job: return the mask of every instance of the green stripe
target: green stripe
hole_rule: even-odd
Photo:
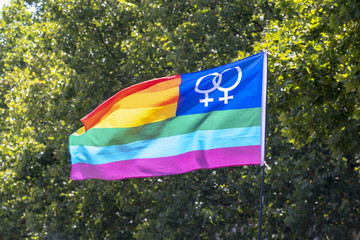
[[[106,146],[127,144],[133,142],[161,138],[189,133],[201,130],[212,130],[260,126],[261,124],[261,108],[247,108],[247,109],[216,111],[207,113],[190,115],[182,115],[159,122],[147,124],[141,126],[129,128],[92,128],[82,135],[72,134],[70,137],[70,145],[101,146]]]

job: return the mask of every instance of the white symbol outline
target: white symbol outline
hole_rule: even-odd
[[[204,106],[207,107],[209,102],[213,102],[214,99],[213,98],[209,98],[209,93],[214,91],[218,88],[220,87],[220,80],[218,82],[214,82],[214,80],[218,75],[219,77],[219,73],[215,72],[204,76],[198,79],[195,86],[195,91],[199,93],[203,93],[205,94],[205,98],[199,100],[200,103],[204,103]],[[206,90],[202,90],[198,88],[201,81],[206,77],[211,75],[215,75],[215,76],[212,81],[213,81],[214,86],[210,89]],[[220,77],[218,78],[220,79]]]
[[[204,103],[204,106],[207,107],[209,102],[213,102],[214,100],[213,98],[209,98],[209,94],[217,89],[225,93],[223,97],[219,97],[219,101],[224,101],[224,104],[228,104],[228,99],[233,99],[233,95],[229,96],[228,92],[232,90],[239,85],[240,82],[242,77],[242,72],[240,67],[239,66],[235,66],[234,68],[230,68],[226,69],[222,72],[219,74],[218,72],[214,72],[204,76],[200,77],[197,81],[195,86],[195,90],[196,92],[205,94],[205,98],[199,100],[200,103]],[[236,82],[231,86],[227,88],[224,88],[220,86],[220,85],[222,81],[222,74],[226,72],[232,70],[232,69],[236,69],[238,72],[238,76]],[[201,82],[204,78],[210,76],[215,76],[212,80],[213,85],[214,85],[211,89],[205,90],[198,89]],[[217,76],[218,77],[218,81],[216,81]]]
[[[233,95],[229,96],[228,97],[228,92],[232,90],[239,85],[240,82],[242,77],[242,72],[240,67],[236,66],[235,68],[238,72],[238,78],[235,83],[231,87],[225,88],[224,88],[220,86],[217,88],[221,91],[224,92],[224,97],[220,97],[219,100],[220,101],[224,101],[224,104],[228,104],[228,99],[233,99]],[[221,75],[227,71],[229,71],[232,69],[225,69],[221,74]]]

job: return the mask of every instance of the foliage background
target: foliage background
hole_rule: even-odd
[[[80,119],[102,102],[123,88],[138,82],[158,77],[195,71],[221,65],[265,50],[269,51],[267,163],[272,167],[266,170],[263,221],[263,239],[360,239],[360,108],[359,103],[360,77],[360,2],[356,0],[323,0],[319,1],[279,0],[226,0],[222,1],[208,0],[130,0],[82,1],[68,0],[15,0],[1,10],[0,19],[0,132],[0,196],[1,238],[8,239],[251,239],[257,235],[261,173],[258,167],[244,167],[197,171],[181,175],[156,178],[109,181],[90,180],[78,182],[69,181],[70,163],[68,148],[68,136],[81,126]]]

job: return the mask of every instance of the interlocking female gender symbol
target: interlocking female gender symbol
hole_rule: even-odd
[[[224,101],[224,104],[228,104],[228,99],[233,99],[233,95],[229,96],[228,92],[232,90],[239,85],[240,82],[242,77],[242,72],[240,66],[235,66],[237,67],[227,69],[220,73],[220,74],[216,72],[200,77],[197,81],[195,86],[195,90],[196,92],[205,94],[205,98],[204,99],[200,99],[200,103],[204,103],[204,106],[207,107],[209,102],[213,102],[214,98],[209,98],[209,94],[217,89],[223,92],[224,92],[224,96],[219,98],[219,101]],[[222,74],[235,68],[237,70],[238,74],[236,82],[231,86],[227,88],[224,88],[220,86],[220,85],[222,81]],[[213,85],[214,85],[211,89],[203,90],[199,89],[199,86],[202,80],[209,76],[214,76],[212,80]],[[218,79],[217,81],[215,80]]]

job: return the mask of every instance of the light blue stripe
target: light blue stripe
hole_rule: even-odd
[[[140,141],[123,145],[117,145],[102,147],[76,145],[70,146],[71,160],[73,164],[78,163],[101,164],[125,160],[151,158],[157,158],[173,156],[196,150],[207,150],[219,148],[261,145],[261,126],[255,127],[239,128],[231,129],[211,130],[199,131],[187,134],[157,139]]]

